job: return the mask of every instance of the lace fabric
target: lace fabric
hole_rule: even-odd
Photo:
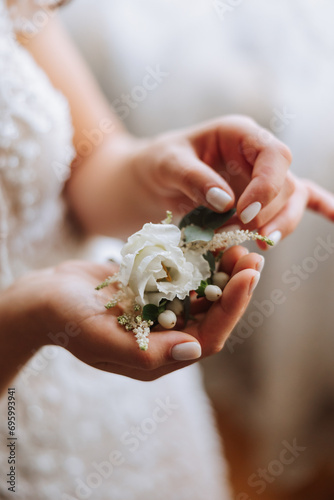
[[[5,17],[4,6],[2,2],[2,18],[0,37],[0,74],[2,75],[0,89],[0,126],[1,130],[0,145],[0,192],[1,214],[0,218],[1,248],[0,274],[2,287],[8,285],[12,275],[17,276],[26,268],[31,267],[38,251],[40,265],[45,265],[51,247],[56,244],[55,231],[64,221],[65,207],[60,195],[62,191],[64,182],[70,171],[69,166],[74,156],[74,151],[71,143],[72,131],[68,104],[62,95],[52,88],[47,77],[34,63],[31,57],[16,41],[10,28],[11,24],[9,17]],[[7,26],[3,22],[7,18]],[[41,242],[40,248],[35,248]]]

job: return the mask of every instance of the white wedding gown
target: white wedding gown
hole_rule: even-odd
[[[14,498],[28,500],[69,500],[91,498],[95,500],[221,500],[229,498],[224,466],[221,460],[219,439],[214,429],[211,409],[202,387],[201,377],[197,367],[193,366],[149,383],[145,383],[98,371],[84,364],[60,347],[47,346],[35,354],[11,384],[16,390],[17,433],[16,494],[9,492],[6,475],[9,471],[7,440],[7,401],[5,395],[0,404],[0,499]],[[61,193],[73,152],[71,144],[72,131],[68,105],[63,96],[53,88],[45,74],[38,68],[29,54],[14,40],[13,27],[4,0],[0,0],[0,271],[1,289],[9,285],[15,277],[30,269],[40,268],[80,254],[80,249],[66,220],[66,207]],[[25,11],[24,23],[30,13]]]

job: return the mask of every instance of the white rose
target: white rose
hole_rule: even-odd
[[[153,304],[158,306],[162,299],[172,300],[176,297],[182,300],[193,290],[197,289],[201,281],[207,279],[210,274],[209,264],[201,254],[191,251],[184,254],[178,245],[181,238],[181,232],[177,226],[169,224],[158,224],[146,223],[142,229],[130,237],[121,252],[123,258],[120,268],[118,279],[124,286],[128,286],[135,295],[135,301],[140,305]]]

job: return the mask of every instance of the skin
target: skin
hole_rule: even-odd
[[[44,345],[50,344],[50,333],[56,337],[58,332],[64,332],[69,323],[74,324],[76,335],[68,335],[66,348],[79,359],[92,366],[106,371],[124,375],[141,380],[151,380],[188,365],[194,361],[176,362],[171,355],[172,346],[180,343],[197,341],[202,345],[203,357],[219,351],[223,346],[226,339],[250,301],[252,284],[258,273],[257,268],[263,258],[257,254],[248,254],[246,248],[234,247],[227,251],[222,262],[222,268],[233,276],[225,288],[221,299],[210,307],[210,315],[206,312],[209,306],[207,300],[200,311],[192,310],[198,320],[190,322],[185,330],[159,331],[151,335],[148,352],[140,351],[131,333],[126,333],[116,320],[121,311],[117,308],[106,311],[104,305],[115,291],[112,287],[98,291],[94,289],[96,285],[117,269],[114,265],[96,265],[82,261],[67,261],[53,268],[29,273],[18,280],[0,296],[0,309],[10,311],[5,315],[1,315],[0,325],[7,338],[7,342],[3,346],[3,358],[5,362],[0,365],[0,378],[3,389],[8,386],[12,377],[16,374],[17,366],[23,365],[36,350]],[[59,344],[65,343],[62,337]]]
[[[292,154],[287,147],[249,118],[238,116],[223,117],[185,130],[175,131],[154,138],[139,140],[129,135],[113,113],[92,77],[56,19],[52,18],[46,27],[25,46],[48,75],[54,86],[63,92],[70,104],[74,128],[74,144],[78,150],[78,157],[73,166],[73,173],[65,188],[65,196],[74,216],[86,234],[103,234],[125,238],[148,221],[156,222],[164,218],[166,209],[172,210],[175,215],[181,215],[200,203],[207,206],[206,193],[212,187],[220,187],[232,197],[225,209],[237,206],[237,219],[248,205],[258,200],[263,206],[259,213],[246,227],[250,229],[257,228],[265,236],[278,228],[284,237],[295,229],[307,206],[334,221],[334,197],[311,182],[298,179],[288,172]],[[68,322],[74,322],[80,329],[80,333],[69,338],[66,348],[85,363],[100,369],[142,380],[151,380],[194,362],[176,362],[171,355],[173,345],[196,340],[201,344],[203,356],[209,356],[222,348],[227,337],[249,303],[251,288],[257,278],[261,256],[236,247],[224,253],[221,268],[232,276],[220,300],[210,306],[202,301],[201,308],[196,312],[199,321],[190,324],[182,331],[155,332],[151,337],[149,351],[140,351],[131,334],[127,335],[116,321],[118,310],[105,311],[105,292],[96,293],[93,287],[115,271],[113,267],[72,261],[50,269],[35,271],[19,279],[8,289],[0,293],[0,350],[3,354],[0,366],[0,390],[4,390],[22,366],[41,346],[51,343],[49,333],[62,332]],[[110,120],[114,126],[88,156],[79,156],[79,145],[86,137],[84,132],[99,129],[102,120]]]

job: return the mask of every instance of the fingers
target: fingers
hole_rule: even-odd
[[[281,211],[266,224],[258,230],[263,234],[274,240],[275,244],[286,237],[296,229],[302,218],[306,208],[310,209],[334,222],[334,195],[328,191],[322,188],[315,183],[308,180],[303,180],[297,179],[295,192],[287,202]],[[265,250],[269,247],[264,243],[259,241],[258,244],[261,249]]]
[[[279,195],[286,182],[286,174],[291,162],[291,155],[288,149],[277,139],[273,138],[269,145],[258,148],[256,157],[252,159],[253,165],[252,178],[240,198],[237,205],[237,213],[242,223],[247,224],[255,219],[262,209],[266,207],[274,198]],[[287,184],[287,188],[292,188],[292,185]]]
[[[215,211],[223,212],[233,207],[234,203],[234,195],[233,191],[227,182],[214,170],[195,156],[195,153],[191,150],[180,150],[176,161],[168,160],[163,167],[163,172],[161,178],[164,183],[177,192],[178,191],[194,202],[195,205],[204,205]]]
[[[250,253],[249,252],[248,249],[240,245],[234,246],[227,249],[223,254],[220,263],[219,267],[220,271],[226,272],[229,275],[231,275],[235,266],[240,259]]]
[[[210,122],[190,131],[176,149],[169,150],[161,163],[159,179],[163,182],[166,187],[165,196],[177,196],[181,193],[198,205],[205,205],[218,212],[223,212],[233,207],[235,197],[240,197],[237,206],[237,212],[240,219],[246,225],[281,192],[284,186],[287,171],[291,162],[291,155],[289,149],[269,132],[259,126],[252,120],[238,116],[232,116]]]
[[[249,253],[247,249],[241,246],[236,246],[230,248],[224,252],[219,269],[227,273],[232,277],[241,271],[247,269],[253,269],[259,273],[262,271],[264,264],[264,257],[256,253]],[[194,315],[207,312],[212,303],[203,298],[193,301],[191,312]]]
[[[111,365],[119,367],[117,373],[131,372],[152,372],[166,368],[166,373],[171,370],[167,368],[168,365],[183,364],[198,359],[201,355],[201,348],[196,337],[184,332],[172,331],[153,331],[149,337],[149,347],[147,351],[140,350],[133,332],[127,332],[118,324],[116,316],[108,313],[111,311],[106,311],[97,316],[86,321],[81,326],[82,333],[75,340],[75,345],[69,347],[72,353],[85,362],[94,366]]]
[[[232,277],[241,271],[247,269],[253,269],[261,273],[262,269],[263,269],[265,260],[263,256],[256,253],[251,253],[246,255],[245,255],[238,260],[234,267],[231,275]]]
[[[334,222],[334,195],[330,192],[323,188],[319,186],[315,183],[309,180],[302,180],[307,190],[308,194],[308,200],[307,207],[312,210],[325,217]]]
[[[294,231],[302,219],[305,209],[307,200],[306,199],[306,190],[298,188],[293,195],[288,201],[284,207],[270,222],[259,229],[260,233],[270,238],[276,244]],[[265,243],[258,240],[258,246],[264,250],[271,248]]]
[[[199,327],[202,350],[204,356],[210,355],[221,350],[227,338],[245,310],[251,298],[251,296],[260,278],[260,273],[252,269],[243,269],[232,277],[224,289],[221,299],[214,303],[203,319]]]

